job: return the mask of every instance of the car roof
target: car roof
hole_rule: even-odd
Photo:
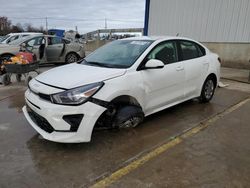
[[[43,34],[38,35],[40,34],[36,35],[29,35],[21,38],[13,41],[8,44],[13,45],[18,45],[24,42],[25,41],[26,41],[35,37],[43,36]]]
[[[195,40],[191,39],[185,37],[171,36],[141,36],[139,37],[134,37],[122,39],[123,40],[149,40],[153,41],[164,40],[174,40],[178,39],[187,40],[193,41]]]
[[[34,32],[21,32],[17,33],[9,33],[9,35],[34,35],[39,34],[37,35],[42,34],[44,33]]]

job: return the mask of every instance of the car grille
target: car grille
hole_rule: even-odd
[[[37,93],[31,89],[29,85],[28,86],[29,90],[34,94],[39,96],[40,98],[44,100],[52,102],[51,101],[50,95],[45,94],[41,93]]]
[[[43,130],[49,133],[51,133],[55,130],[54,129],[45,118],[41,116],[35,112],[26,104],[26,107],[29,115],[33,122],[39,127]]]

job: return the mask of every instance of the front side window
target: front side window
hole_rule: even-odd
[[[33,38],[31,40],[27,41],[27,46],[31,47],[40,45],[44,43],[44,38],[42,37],[37,37]]]
[[[177,62],[177,58],[176,43],[172,41],[170,41],[162,43],[153,49],[147,57],[148,61],[150,59],[156,59],[161,61],[165,64],[169,64],[172,63]]]
[[[180,46],[182,54],[182,58],[183,60],[187,60],[197,58],[203,56],[205,52],[205,50],[203,49],[195,43],[190,41],[180,41]]]
[[[133,65],[137,59],[150,45],[153,41],[147,40],[118,40],[107,44],[100,48],[95,51],[85,58],[85,60],[81,63],[89,65],[87,64],[94,66],[99,66],[115,68],[127,68]]]

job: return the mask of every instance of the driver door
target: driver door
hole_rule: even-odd
[[[26,42],[26,49],[27,51],[35,54],[37,58],[38,61],[41,61],[42,60],[44,51],[41,51],[41,45],[45,45],[45,40],[43,36],[38,36],[40,37],[35,37]]]
[[[160,110],[168,105],[170,105],[182,100],[183,100],[184,96],[184,91],[185,75],[184,68],[182,62],[178,61],[177,45],[175,41],[166,41],[157,45],[147,56],[147,60],[156,59],[161,61],[166,65],[160,69],[151,69],[141,70],[141,74],[144,82],[145,93],[146,97],[145,97],[147,102],[145,107],[147,115]]]
[[[48,37],[48,44],[46,49],[47,61],[50,62],[55,62],[60,61],[61,56],[63,55],[64,47],[65,43],[64,45],[62,38],[58,37]]]

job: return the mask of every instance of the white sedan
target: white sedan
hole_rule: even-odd
[[[100,127],[121,128],[134,127],[143,121],[144,117],[185,101],[195,98],[199,98],[201,102],[207,102],[211,100],[220,78],[220,60],[217,54],[211,52],[201,44],[191,39],[176,37],[141,37],[114,41],[98,49],[80,62],[52,69],[38,76],[29,83],[29,88],[25,94],[25,98],[26,104],[23,108],[24,115],[33,128],[46,139],[57,142],[90,142],[92,133],[94,127]]]

